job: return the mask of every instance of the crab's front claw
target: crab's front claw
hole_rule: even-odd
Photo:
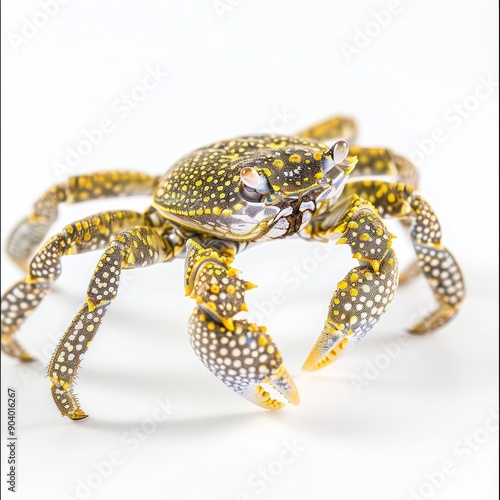
[[[355,267],[338,284],[329,306],[327,319],[322,332],[310,353],[303,366],[303,370],[316,370],[324,367],[336,359],[341,352],[345,351],[347,346],[355,345],[369,332],[379,319],[393,299],[398,283],[398,266],[395,252],[390,248],[382,260],[374,266],[372,264]]]
[[[192,347],[205,366],[219,379],[226,385],[237,393],[253,403],[266,409],[276,410],[284,407],[285,403],[274,397],[266,390],[266,385],[275,389],[292,404],[297,405],[299,401],[298,391],[291,377],[285,367],[279,350],[264,328],[243,320],[235,320],[231,322],[232,331],[201,308],[196,307],[189,321],[189,336]]]
[[[308,371],[313,371],[324,367],[336,359],[341,352],[343,352],[349,340],[341,330],[337,330],[331,325],[327,321],[324,328],[303,365],[301,370]]]

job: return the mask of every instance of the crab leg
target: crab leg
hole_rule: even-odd
[[[120,233],[112,242],[99,261],[88,287],[86,301],[69,326],[54,352],[48,370],[53,398],[60,411],[62,416],[67,416],[74,420],[86,418],[87,416],[80,407],[72,390],[72,385],[76,377],[82,356],[87,350],[98,329],[111,302],[116,298],[122,269],[140,268],[171,260],[183,249],[182,245],[177,246],[168,239],[160,236],[151,228],[143,226],[136,226]]]
[[[341,138],[349,142],[355,141],[357,130],[356,122],[352,118],[344,117],[332,117],[324,121],[317,123],[306,129],[302,130],[296,134],[301,137],[313,139],[320,141],[325,141],[336,138]]]
[[[355,196],[339,221],[330,229],[313,226],[316,232],[312,237],[324,238],[331,232],[342,233],[338,244],[348,244],[353,255],[362,265],[354,268],[339,282],[329,306],[327,319],[321,334],[303,366],[303,370],[317,370],[329,364],[350,345],[354,345],[366,335],[380,318],[392,300],[398,284],[398,268],[396,256],[391,247],[393,235],[387,230],[375,208],[370,202]]]
[[[233,259],[233,252],[204,247],[195,240],[188,240],[185,273],[186,295],[196,300],[196,305],[189,321],[189,336],[192,347],[205,366],[219,379],[238,394],[257,405],[267,409],[281,409],[284,403],[272,397],[262,384],[268,384],[282,394],[292,404],[299,404],[298,392],[292,379],[285,367],[279,350],[264,327],[249,323],[245,320],[234,318],[236,314],[247,310],[244,300],[245,291],[256,286],[239,278],[239,272],[230,265]]]
[[[350,148],[350,154],[356,156],[358,160],[356,167],[350,175],[345,193],[352,194],[359,194],[349,185],[354,182],[357,189],[360,180],[355,177],[367,177],[373,179],[378,176],[383,177],[389,177],[396,182],[402,182],[417,188],[419,179],[418,173],[414,165],[404,157],[397,155],[391,150],[383,148],[363,148],[355,146]],[[417,261],[414,261],[406,268],[401,271],[399,281],[400,286],[409,282],[420,274],[420,269]],[[412,222],[405,218],[398,220],[408,233]]]
[[[101,198],[107,198],[120,196],[143,195],[151,194],[159,178],[141,173],[129,171],[111,171],[109,172],[70,177],[67,182],[55,185],[43,194],[34,205],[33,212],[16,226],[8,238],[6,249],[8,254],[21,268],[26,269],[30,258],[35,250],[42,242],[46,236],[47,232],[57,217],[59,204],[64,202],[69,203],[74,203]]]
[[[28,361],[32,360],[31,356],[23,349],[13,337],[28,315],[34,310],[49,291],[61,272],[61,256],[75,254],[103,248],[109,243],[110,239],[124,229],[144,221],[144,215],[137,212],[125,211],[113,211],[98,214],[66,226],[63,230],[48,241],[33,258],[29,266],[27,278],[19,281],[3,294],[1,301],[1,343],[2,351],[9,355]]]
[[[453,256],[441,242],[441,228],[436,215],[430,204],[411,187],[400,183],[392,183],[380,181],[362,181],[348,185],[346,189],[350,192],[356,191],[359,195],[367,198],[376,206],[382,217],[391,217],[411,221],[410,235],[417,257],[420,269],[426,278],[438,303],[438,308],[432,313],[410,329],[411,333],[427,333],[441,326],[450,320],[457,313],[465,295],[465,289],[463,277],[459,267]]]

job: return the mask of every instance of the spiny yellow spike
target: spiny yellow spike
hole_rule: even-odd
[[[347,228],[347,224],[345,223],[343,223],[336,227],[333,232],[336,233],[343,233],[345,232]]]
[[[240,308],[242,310],[240,311],[248,312],[249,310],[247,305],[245,304],[247,303],[243,303]]]
[[[246,281],[245,284],[245,288],[246,290],[250,290],[258,287],[259,286],[255,284],[248,281]]]
[[[221,318],[221,321],[225,328],[230,331],[234,331],[235,328],[233,320],[230,318]]]
[[[191,294],[191,289],[189,285],[185,285],[185,296],[190,296]]]
[[[90,313],[91,312],[97,307],[87,296],[86,301],[87,305]]]
[[[268,344],[268,342],[265,336],[261,335],[258,339],[258,345],[260,346],[264,346]]]
[[[346,244],[348,240],[346,239],[348,238],[342,237],[337,240],[336,244],[340,245],[341,244]]]
[[[230,268],[227,272],[227,276],[229,277],[233,277],[237,276],[242,273],[242,271],[234,268]]]

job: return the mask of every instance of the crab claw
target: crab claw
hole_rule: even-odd
[[[235,320],[231,323],[234,329],[230,330],[202,309],[196,307],[189,321],[189,336],[192,347],[205,366],[219,379],[226,385],[237,393],[253,403],[266,409],[276,410],[284,407],[285,403],[272,396],[262,385],[265,384],[277,390],[290,403],[296,406],[299,402],[299,395],[293,380],[285,368],[280,352],[264,328],[243,320]]]
[[[375,325],[391,302],[397,289],[398,271],[398,265],[394,251],[390,248],[376,272],[372,267],[364,265],[353,268],[338,284],[329,306],[327,318],[322,332],[310,353],[303,366],[303,370],[316,370],[324,367],[339,357],[340,354],[360,341]]]
[[[313,371],[324,367],[336,359],[344,350],[348,342],[348,337],[341,331],[332,330],[326,321],[325,327],[312,349],[302,367],[302,371]]]

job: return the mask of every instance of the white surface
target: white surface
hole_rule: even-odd
[[[83,139],[83,133],[107,118],[114,128],[71,173],[121,167],[161,173],[179,156],[211,140],[270,129],[289,133],[335,113],[357,116],[361,127],[360,144],[387,146],[408,156],[439,127],[446,136],[421,166],[423,191],[440,215],[446,241],[467,275],[468,297],[458,318],[434,335],[412,339],[378,376],[365,371],[370,363],[385,361],[383,347],[409,338],[403,330],[432,305],[431,294],[422,278],[400,291],[391,308],[364,342],[338,363],[312,375],[298,371],[320,331],[335,283],[352,264],[343,248],[324,262],[308,260],[316,247],[292,240],[266,245],[239,256],[236,266],[261,287],[247,294],[254,313],[281,290],[283,299],[264,319],[298,385],[303,403],[278,412],[264,412],[232,393],[211,375],[192,353],[184,330],[193,304],[182,296],[182,262],[132,273],[83,363],[77,391],[91,418],[78,424],[58,417],[44,371],[53,346],[81,304],[98,254],[66,259],[59,285],[27,322],[19,338],[44,361],[28,367],[2,358],[2,402],[10,385],[18,390],[18,499],[85,498],[78,481],[90,481],[94,487],[87,498],[205,499],[410,499],[414,489],[425,499],[498,498],[498,430],[482,431],[491,413],[497,410],[498,330],[497,208],[498,164],[498,87],[482,91],[478,108],[460,120],[452,107],[473,96],[482,79],[498,81],[496,1],[400,1],[397,14],[348,62],[341,48],[391,3],[320,1],[299,2],[234,0],[210,1],[71,1],[16,52],[11,37],[41,9],[37,1],[2,2],[3,64],[2,232],[8,232],[45,188],[60,180],[52,167]],[[116,100],[139,84],[152,67],[169,73],[129,114]],[[158,415],[156,399],[169,399],[177,408],[140,444],[129,436],[134,427]],[[63,207],[59,225],[105,207],[144,207],[147,199]],[[95,466],[115,452],[123,459],[106,478],[96,475]],[[450,460],[454,471],[439,488],[424,484]],[[295,290],[286,287],[294,263],[310,269]],[[2,290],[22,275],[5,259],[2,263]],[[469,434],[482,441],[473,452],[463,439]],[[2,406],[2,448],[5,452],[6,409]],[[2,457],[1,488],[6,492],[6,457]],[[397,245],[409,261],[409,246],[401,237]],[[373,378],[356,391],[356,377]],[[216,7],[228,6],[220,19]]]

